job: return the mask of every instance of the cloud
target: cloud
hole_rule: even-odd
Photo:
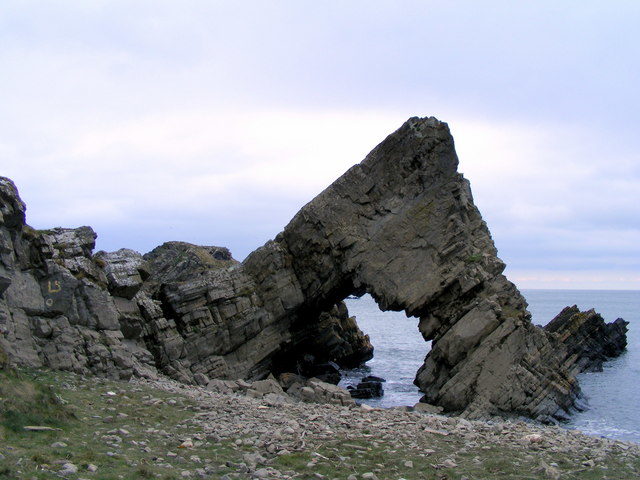
[[[28,156],[8,158],[4,163],[5,173],[16,180],[29,207],[28,220],[37,226],[93,224],[104,229],[101,240],[105,240],[105,248],[117,248],[108,238],[110,231],[139,222],[156,231],[153,237],[157,243],[172,238],[162,237],[160,231],[177,224],[186,237],[200,236],[198,230],[210,233],[209,243],[219,243],[216,233],[222,228],[232,231],[243,231],[238,223],[249,222],[256,233],[251,247],[255,248],[276,234],[297,210],[352,165],[360,161],[371,148],[402,122],[392,115],[369,112],[288,112],[274,111],[220,112],[194,111],[172,111],[120,122],[100,128],[89,126],[57,138],[57,149],[43,154],[35,152]],[[144,243],[133,247],[145,249],[155,246]],[[238,255],[243,256],[249,252],[244,247]]]
[[[507,274],[511,280],[521,287],[533,289],[573,289],[596,290],[627,290],[631,289],[638,290],[640,286],[640,275],[632,272],[622,273],[597,270],[565,270],[556,272],[545,270],[522,270],[508,269]],[[551,319],[540,319],[544,324]]]
[[[185,110],[138,118],[59,139],[60,150],[9,163],[10,170],[27,189],[22,192],[30,207],[29,220],[37,226],[93,224],[101,235],[99,248],[114,249],[125,245],[146,251],[165,240],[175,239],[230,245],[239,258],[277,234],[300,207],[355,163],[404,120],[400,113],[361,111],[274,111],[220,112]],[[463,119],[452,124],[462,169],[471,181],[476,200],[491,229],[502,256],[513,269],[569,269],[576,273],[586,268],[628,270],[638,267],[640,232],[628,219],[638,218],[638,205],[628,200],[635,178],[626,176],[633,162],[619,161],[620,171],[611,171],[611,156],[603,160],[591,144],[577,155],[568,156],[563,145],[575,145],[575,132],[556,126],[547,130],[526,125],[498,124]],[[580,186],[585,183],[591,185],[615,183],[619,188],[598,190],[596,195]],[[594,211],[609,221],[593,222]],[[51,181],[51,165],[56,165],[55,181]],[[132,239],[127,238],[123,231],[137,232]]]
[[[475,199],[489,225],[501,255],[514,272],[548,272],[548,279],[573,278],[577,286],[588,267],[619,284],[635,268],[639,258],[640,205],[635,201],[640,173],[638,62],[640,43],[635,21],[640,10],[638,2],[622,2],[614,9],[596,2],[537,2],[532,6],[509,1],[483,5],[473,2],[350,2],[346,4],[187,1],[183,2],[7,2],[0,5],[0,61],[4,67],[0,82],[0,172],[15,179],[29,207],[28,220],[36,226],[92,224],[99,233],[99,248],[133,247],[144,251],[168,239],[229,245],[239,259],[281,230],[294,213],[412,115],[435,115],[451,124],[464,174],[471,180]],[[523,283],[537,284],[531,275],[522,275]]]

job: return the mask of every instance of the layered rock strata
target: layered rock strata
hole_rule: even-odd
[[[473,201],[469,184],[457,170],[458,161],[448,125],[433,118],[412,118],[300,211],[276,239],[250,255],[243,265],[262,288],[276,284],[285,267],[294,274],[292,302],[287,304],[289,315],[298,315],[307,308],[323,308],[350,294],[370,293],[382,309],[404,310],[408,315],[419,317],[419,327],[425,339],[433,341],[433,346],[416,378],[416,383],[425,393],[425,400],[470,417],[515,413],[537,418],[561,416],[572,407],[579,392],[579,386],[573,374],[564,367],[565,356],[555,336],[533,325],[524,298],[502,274],[505,265],[499,259],[488,229]]]
[[[585,372],[597,372],[602,371],[604,362],[621,354],[627,346],[627,338],[628,322],[620,318],[608,324],[604,320],[600,314],[596,313],[593,309],[583,312],[575,305],[564,309],[548,324],[544,327],[545,331],[553,333],[565,348],[565,357],[564,366],[573,374]]]
[[[152,375],[154,369],[152,356],[139,339],[128,340],[124,335],[120,323],[121,314],[116,300],[107,290],[108,276],[99,261],[91,256],[97,235],[88,227],[36,231],[25,224],[25,207],[11,181],[0,176],[0,277],[4,286],[0,294],[0,348],[12,362],[32,367],[48,366],[82,373],[91,372],[105,376],[125,379],[134,375]]]
[[[21,362],[97,372],[117,371],[120,377],[159,368],[180,381],[207,384],[213,378],[265,378],[269,373],[298,372],[305,358],[351,366],[371,357],[372,346],[341,303],[347,295],[370,293],[382,309],[402,310],[419,319],[419,332],[434,344],[417,375],[416,383],[425,394],[424,400],[470,417],[515,413],[537,418],[560,417],[573,406],[580,389],[574,376],[586,349],[574,348],[562,336],[582,335],[584,328],[542,329],[533,325],[523,296],[502,274],[503,267],[487,227],[473,201],[469,184],[457,170],[458,159],[447,124],[432,118],[412,118],[296,214],[281,233],[238,264],[225,249],[170,242],[143,256],[127,250],[90,256],[95,236],[90,229],[25,232],[24,209],[11,182],[2,179],[2,252],[0,324],[7,329],[1,346]],[[56,327],[64,324],[64,342],[57,341],[61,333]],[[102,354],[97,363],[94,344]]]
[[[37,231],[25,224],[25,208],[12,181],[0,177],[0,351],[14,363],[35,367],[42,366],[127,379],[132,375],[153,376],[158,368],[181,382],[207,384],[211,378],[262,378],[276,369],[293,371],[310,355],[318,365],[332,360],[343,366],[355,366],[371,358],[373,349],[367,336],[360,331],[343,302],[337,302],[325,311],[307,312],[306,322],[274,317],[265,308],[262,293],[226,248],[197,246],[182,242],[168,242],[145,255],[128,249],[93,254],[97,234],[89,227]]]

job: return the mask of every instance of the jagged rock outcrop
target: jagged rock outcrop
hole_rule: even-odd
[[[94,257],[94,263],[103,267],[106,278],[109,291],[115,296],[131,300],[138,292],[141,288],[145,279],[149,277],[149,272],[144,260],[140,254],[132,250],[123,248],[115,252],[108,252],[100,251]]]
[[[134,374],[150,376],[158,369],[183,382],[206,384],[210,378],[262,378],[273,370],[275,359],[284,346],[288,353],[276,362],[282,370],[294,370],[304,356],[314,358],[316,362],[338,361],[342,365],[356,365],[371,358],[373,347],[348,313],[343,303],[339,301],[325,312],[317,312],[314,321],[298,323],[299,328],[292,328],[292,322],[270,317],[252,279],[226,248],[197,246],[182,242],[168,242],[145,255],[128,249],[92,254],[97,234],[89,227],[35,231],[25,223],[25,207],[10,179],[0,178],[1,212],[0,231],[0,348],[13,363],[127,378]]]
[[[412,118],[300,211],[276,239],[250,255],[242,266],[256,281],[259,290],[277,285],[287,270],[292,273],[285,284],[286,312],[272,310],[273,316],[302,317],[305,311],[322,309],[349,294],[369,292],[382,309],[404,310],[408,315],[420,317],[419,328],[426,340],[433,340],[433,346],[416,378],[416,383],[425,393],[425,400],[471,417],[493,414],[521,414],[536,418],[555,416],[571,408],[580,390],[575,377],[563,367],[563,357],[553,336],[532,324],[524,298],[502,274],[504,265],[499,259],[487,227],[473,203],[469,183],[457,171],[457,158],[448,126],[433,118]]]
[[[627,346],[627,340],[626,335],[628,322],[620,318],[608,324],[604,320],[600,314],[596,313],[593,309],[583,312],[575,305],[563,309],[553,320],[544,327],[545,331],[554,333],[565,348],[565,360],[562,365],[573,375],[584,372],[597,372],[602,371],[604,362],[621,354]]]
[[[206,385],[213,378],[261,379],[272,373],[299,372],[301,363],[311,356],[317,363],[357,364],[371,357],[372,346],[341,302],[348,295],[370,293],[382,309],[402,310],[419,319],[419,330],[433,345],[415,379],[428,402],[473,418],[493,414],[521,414],[536,418],[562,417],[572,406],[580,390],[574,375],[586,350],[563,339],[564,333],[583,335],[584,327],[540,328],[533,325],[523,296],[502,274],[505,265],[499,259],[488,229],[473,201],[469,184],[457,170],[457,158],[448,125],[433,118],[412,118],[302,209],[276,238],[255,251],[242,264],[233,260],[226,249],[170,242],[143,256],[129,250],[91,255],[95,233],[85,228],[25,233],[24,209],[11,182],[2,179],[2,202],[0,292],[0,324],[6,329],[2,343],[14,349],[8,355],[24,362],[100,373],[111,368],[122,376],[159,369],[182,381]],[[57,325],[65,325],[63,333],[51,333]]]
[[[153,358],[142,344],[126,341],[120,328],[118,311],[114,300],[106,290],[107,276],[91,256],[96,236],[91,228],[66,229],[60,228],[38,232],[25,225],[25,205],[19,198],[16,188],[10,180],[0,177],[0,275],[3,279],[4,288],[0,296],[0,346],[11,362],[34,367],[44,366],[84,373],[90,372],[116,378],[128,378],[132,375],[154,375]]]

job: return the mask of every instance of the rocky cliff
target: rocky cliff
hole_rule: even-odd
[[[111,377],[127,378],[136,373],[140,375],[148,374],[153,362],[152,356],[140,341],[129,341],[123,335],[119,320],[120,315],[116,302],[106,289],[108,280],[99,260],[91,256],[96,236],[89,227],[35,231],[25,224],[25,206],[12,182],[5,178],[0,178],[0,294],[0,348],[12,362],[34,367],[46,365],[54,368],[94,373]]]
[[[295,372],[311,360],[317,364],[330,361],[350,367],[371,357],[372,347],[341,303],[348,294],[370,293],[382,309],[402,310],[417,319],[419,330],[433,345],[416,377],[416,383],[425,394],[424,400],[470,417],[515,413],[541,419],[564,416],[580,393],[575,374],[583,368],[583,358],[598,329],[568,326],[566,319],[545,330],[532,325],[523,296],[502,274],[505,265],[500,261],[488,229],[474,203],[468,181],[459,174],[453,140],[446,124],[432,117],[412,118],[302,209],[276,238],[255,251],[242,264],[233,260],[227,249],[169,242],[144,256],[129,250],[91,255],[95,234],[87,227],[36,232],[24,224],[24,207],[9,179],[1,180],[2,199],[0,291],[5,290],[0,303],[1,347],[18,362],[126,377],[132,374],[152,375],[155,367],[184,382],[206,383],[212,378],[262,378],[270,373]],[[582,340],[571,343],[577,331]]]
[[[92,254],[97,236],[90,227],[36,231],[25,224],[25,208],[12,181],[0,177],[0,349],[14,363],[35,367],[43,366],[125,379],[134,375],[152,377],[158,369],[183,382],[206,384],[212,378],[261,378],[272,372],[298,370],[298,363],[304,361],[315,365],[331,361],[343,366],[354,366],[372,358],[373,347],[340,301],[301,319],[274,317],[265,307],[264,293],[256,288],[256,282],[225,248],[197,246],[181,242],[168,242],[144,256],[129,249]],[[282,285],[273,285],[273,299]]]

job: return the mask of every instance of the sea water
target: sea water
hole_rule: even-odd
[[[587,396],[590,408],[586,411],[574,414],[566,426],[590,434],[640,442],[640,291],[549,290],[522,290],[535,324],[545,325],[566,306],[576,305],[582,310],[593,308],[609,322],[621,317],[629,322],[628,343],[627,351],[617,358],[605,363],[603,372],[581,374],[579,378],[583,393]],[[413,384],[415,375],[430,347],[422,338],[417,329],[418,318],[407,318],[403,312],[382,312],[369,295],[360,298],[345,300],[351,315],[356,316],[359,327],[369,335],[374,346],[374,358],[363,368],[345,371],[341,386],[355,384],[365,375],[374,375],[386,379],[384,385],[385,395],[381,398],[361,401],[373,406],[386,407],[415,404],[422,395]]]

